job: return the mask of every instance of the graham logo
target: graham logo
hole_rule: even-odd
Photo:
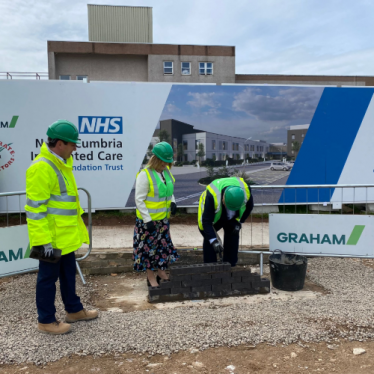
[[[11,146],[14,143],[8,143],[8,144],[0,142],[0,172],[5,170],[9,168],[13,163],[15,160],[15,152]]]
[[[15,127],[18,120],[19,116],[13,116],[10,122],[10,124],[9,125],[8,121],[0,121],[0,128],[13,128]]]
[[[82,134],[123,134],[123,126],[122,117],[102,117],[82,116],[78,116],[79,129],[79,133]]]
[[[6,262],[10,262],[29,258],[30,251],[31,251],[30,247],[30,243],[25,251],[25,253],[23,248],[19,248],[18,250],[14,250],[10,249],[7,251],[0,251],[0,261]]]
[[[294,243],[301,244],[299,243],[314,244],[319,244],[342,245],[357,245],[360,238],[365,227],[365,225],[355,225],[347,241],[346,240],[346,235],[338,235],[334,234],[330,235],[326,234],[309,234],[303,233],[299,236],[298,234],[294,233],[279,233],[277,236],[277,240],[282,243]]]

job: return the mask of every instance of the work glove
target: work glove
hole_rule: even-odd
[[[146,223],[145,224],[145,229],[149,231],[149,233],[154,233],[156,230],[156,226],[154,222],[155,221],[150,221]]]
[[[234,226],[232,231],[232,235],[239,235],[239,233],[241,229],[241,224],[240,222],[236,222]]]
[[[171,205],[171,215],[174,216],[175,216],[177,210],[177,206],[176,203],[172,202]]]
[[[56,263],[60,260],[61,256],[61,250],[53,248],[51,243],[47,243],[49,244],[37,246],[33,246],[30,253],[30,258],[32,258],[38,260],[47,262]]]
[[[220,257],[222,256],[223,248],[223,247],[219,241],[217,240],[216,240],[211,243],[211,245],[212,245],[215,252],[220,255]]]

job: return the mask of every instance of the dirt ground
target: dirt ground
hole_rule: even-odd
[[[148,357],[144,355],[122,354],[97,357],[88,356],[84,357],[74,356],[68,357],[42,367],[27,364],[15,365],[6,365],[0,366],[0,374],[7,374],[19,373],[28,374],[39,374],[104,373],[117,374],[128,373],[171,374],[202,373],[227,374],[231,373],[240,374],[244,373],[275,374],[318,373],[316,372],[347,374],[358,373],[372,374],[374,370],[374,342],[337,342],[332,349],[327,348],[326,343],[282,346],[271,346],[263,344],[256,346],[243,345],[229,348],[225,347],[214,348],[194,353],[187,351],[180,352],[167,356],[156,356]],[[353,355],[353,349],[358,347],[365,349],[367,353],[357,356]]]

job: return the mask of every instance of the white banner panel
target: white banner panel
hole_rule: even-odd
[[[269,222],[270,250],[273,251],[277,249],[287,252],[292,252],[316,254],[350,255],[357,256],[374,256],[374,218],[371,216],[347,215],[285,214],[269,214]]]
[[[22,225],[20,226],[16,226],[4,228],[0,228],[1,245],[0,254],[0,276],[4,276],[11,275],[17,272],[31,270],[38,268],[39,261],[28,258],[29,254],[28,244],[29,240],[28,236],[27,225]]]
[[[49,125],[59,119],[66,119],[74,123],[79,129],[82,144],[74,155],[74,173],[78,186],[86,188],[92,195],[92,209],[119,208],[125,207],[134,182],[170,91],[171,84],[122,83],[97,82],[86,83],[79,81],[0,81],[0,192],[25,191],[25,172],[40,150],[43,141],[47,140],[46,132]],[[18,198],[8,198],[9,211],[19,211],[19,204],[23,208],[24,198],[20,204]],[[0,199],[0,211],[6,210],[5,199]],[[82,194],[82,206],[86,208],[86,200]]]

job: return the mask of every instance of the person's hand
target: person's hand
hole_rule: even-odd
[[[43,245],[44,249],[44,256],[47,257],[51,257],[53,254],[53,248],[51,243],[47,243],[49,244]]]
[[[154,233],[156,230],[156,226],[154,222],[152,221],[148,221],[150,222],[145,223],[145,229],[150,233]]]
[[[174,216],[175,216],[177,210],[177,206],[176,203],[172,202],[171,203],[171,215]]]
[[[240,222],[236,222],[233,227],[232,234],[233,235],[239,235],[240,230],[241,228],[241,224]]]
[[[217,254],[221,255],[222,251],[223,253],[223,248],[222,246],[218,240],[214,240],[211,244],[212,245],[214,250]]]

